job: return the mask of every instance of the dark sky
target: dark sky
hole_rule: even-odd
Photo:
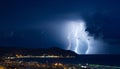
[[[40,47],[45,48],[55,46],[62,47],[60,48],[65,48],[66,44],[66,42],[60,37],[62,28],[57,27],[57,29],[56,30],[56,25],[58,25],[62,26],[60,23],[66,20],[74,20],[78,19],[82,17],[85,20],[87,27],[86,31],[88,31],[90,36],[92,36],[96,39],[100,39],[107,44],[104,48],[107,51],[103,53],[118,54],[120,54],[120,1],[118,0],[2,0],[4,1],[0,1],[0,46],[7,46],[11,47],[12,46],[23,47],[42,48]]]

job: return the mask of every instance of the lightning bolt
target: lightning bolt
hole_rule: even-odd
[[[75,42],[76,47],[74,51],[77,52],[77,50],[79,46],[78,33],[78,27],[77,26],[79,25],[75,24],[76,28],[75,26],[75,32],[74,37],[75,35],[76,44]]]
[[[87,43],[88,48],[90,46],[90,43],[88,39],[87,40],[86,39]],[[85,54],[88,54],[89,48],[86,50]]]
[[[82,41],[86,42],[87,46],[89,46],[89,41],[87,35],[87,33],[85,31],[85,27],[83,21],[82,23],[80,22],[81,23],[77,22],[72,22],[72,29],[70,31],[72,32],[69,33],[67,39],[68,37],[68,41],[69,45],[68,43],[68,48],[66,49],[71,50],[75,51],[75,52],[80,54],[82,52],[79,52],[80,45],[82,45],[82,44],[81,40]],[[85,54],[88,53],[88,47],[87,50],[86,49]],[[70,39],[74,39],[75,43],[71,41],[73,40]],[[76,44],[73,46],[72,43]],[[75,49],[72,49],[73,48]]]
[[[67,50],[70,50],[72,46],[71,38],[73,33],[74,33],[74,30],[75,26],[76,25],[72,24],[72,28],[70,34],[69,32],[67,39],[68,37],[68,46]]]
[[[70,38],[71,34],[69,34],[67,38],[68,38],[68,44],[69,42],[67,50],[70,50],[71,48],[71,42]]]

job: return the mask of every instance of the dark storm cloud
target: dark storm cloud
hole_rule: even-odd
[[[111,1],[113,2],[109,2],[105,4],[101,4],[103,5],[96,8],[95,7],[93,12],[93,9],[90,13],[90,11],[85,14],[83,14],[83,16],[87,24],[87,28],[86,31],[88,31],[90,36],[94,36],[95,39],[102,39],[102,42],[103,40],[106,44],[107,43],[104,47],[105,50],[107,54],[112,54],[110,53],[114,54],[118,54],[120,53],[119,49],[120,51],[120,31],[119,33],[120,29],[120,8],[119,10],[120,5],[117,3],[120,1]],[[108,6],[105,6],[106,5]]]
[[[0,12],[0,37],[1,45],[4,45],[4,43],[14,43],[12,44],[11,45],[16,45],[20,44],[24,46],[28,46],[26,45],[33,47],[30,43],[33,43],[33,46],[35,43],[36,47],[37,47],[45,45],[48,47],[51,45],[63,45],[63,44],[58,42],[61,42],[56,40],[60,38],[57,38],[53,36],[54,32],[54,30],[52,34],[46,29],[40,28],[43,27],[47,27],[46,25],[53,23],[57,24],[63,21],[68,20],[76,20],[82,18],[85,20],[87,27],[86,31],[88,31],[90,36],[92,36],[96,38],[94,39],[99,39],[99,38],[112,45],[109,46],[109,45],[105,47],[109,50],[106,51],[113,53],[112,52],[116,53],[115,49],[117,48],[117,50],[119,49],[120,41],[120,31],[119,33],[120,27],[120,11],[119,6],[120,8],[119,0],[83,0],[39,0],[9,0],[7,1],[1,1],[0,4],[1,11]],[[37,30],[33,29],[35,28],[39,29]],[[18,42],[22,41],[21,42],[21,43]]]
[[[115,7],[110,9],[96,9],[96,13],[95,11],[92,15],[88,16],[85,17],[85,18],[87,22],[87,29],[85,30],[89,31],[90,35],[94,36],[95,38],[99,38],[100,37],[104,39],[104,40],[113,43],[111,42],[115,43],[113,42],[119,42],[120,36],[119,37],[120,33],[119,31],[120,29],[119,25],[120,27],[120,15],[119,10],[120,12],[119,8],[115,9],[114,8],[117,8]]]

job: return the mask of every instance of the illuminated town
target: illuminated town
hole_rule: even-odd
[[[84,63],[79,63],[75,64],[74,62],[72,63],[63,63],[60,61],[56,62],[58,61],[52,62],[50,62],[46,60],[47,61],[41,62],[32,60],[28,61],[20,60],[18,59],[48,59],[52,60],[53,58],[53,60],[60,59],[73,59],[77,57],[75,56],[60,56],[56,55],[58,56],[54,55],[49,55],[35,56],[30,55],[24,56],[20,54],[20,55],[17,54],[14,56],[5,57],[5,56],[1,58],[0,67],[0,69],[120,69],[120,67],[114,66],[99,65],[95,64],[90,64],[86,63],[82,64]]]
[[[39,48],[41,49],[34,49],[18,48],[11,48],[1,47],[0,50],[1,48],[0,61],[0,69],[120,69],[120,67],[119,67],[115,65],[104,64],[98,63],[100,62],[98,57],[102,57],[101,56],[97,56],[98,61],[97,63],[93,63],[91,62],[96,61],[96,56],[93,55],[92,58],[93,56],[95,57],[91,59],[91,56],[87,55],[79,55],[74,52],[73,52],[69,50],[64,50],[60,48],[54,47],[45,49]],[[105,60],[104,58],[103,60]]]

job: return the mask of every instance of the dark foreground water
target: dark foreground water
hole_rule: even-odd
[[[75,64],[81,63],[85,64],[83,63],[95,64],[108,65],[116,66],[120,66],[120,55],[81,55],[79,56],[75,57],[77,58],[31,58],[27,59],[29,58],[24,59],[26,58],[22,59],[18,59],[16,60],[30,61],[36,61],[42,63],[46,63],[46,62],[51,63],[60,62],[62,63]]]

